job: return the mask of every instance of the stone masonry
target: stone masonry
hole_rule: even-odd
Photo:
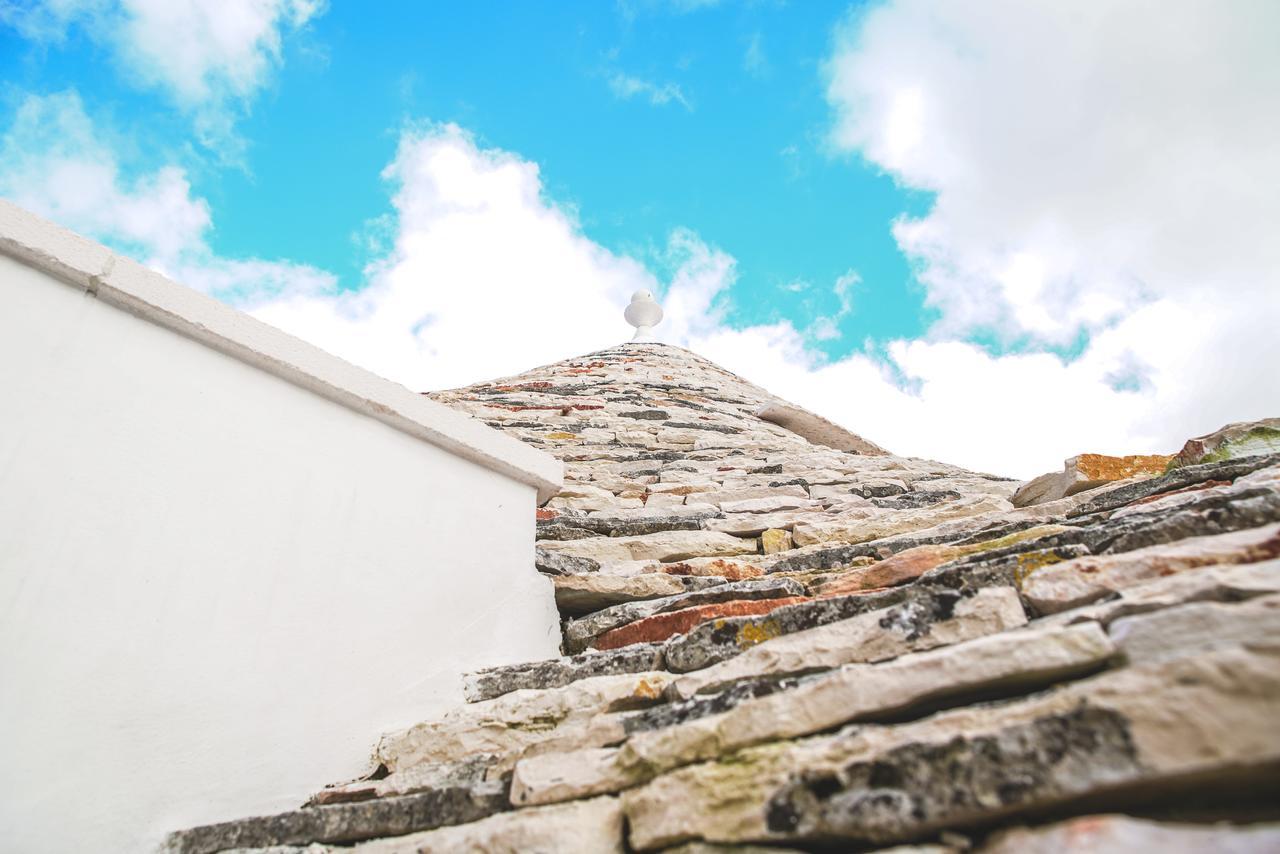
[[[677,347],[631,343],[501,380],[431,396],[556,456],[566,463],[565,487],[538,512],[533,567],[554,586],[562,621],[564,657],[480,671],[467,678],[465,706],[380,739],[364,778],[323,789],[295,811],[180,831],[165,844],[171,852],[528,852],[908,850],[922,851],[1280,851],[1280,421],[1235,424],[1189,442],[1179,454],[1116,458],[1087,453],[1026,484],[937,462],[892,455],[892,436],[859,437]]]

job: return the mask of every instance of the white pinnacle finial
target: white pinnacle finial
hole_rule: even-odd
[[[641,290],[633,294],[631,301],[624,314],[625,318],[629,324],[636,327],[637,332],[631,341],[638,342],[644,342],[653,341],[652,327],[658,324],[663,318],[663,311],[659,304],[654,300],[651,292],[647,290]]]

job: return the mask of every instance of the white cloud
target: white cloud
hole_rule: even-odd
[[[609,86],[614,95],[621,100],[629,100],[634,97],[640,97],[648,100],[652,105],[661,106],[674,102],[679,104],[692,113],[693,106],[679,85],[671,82],[660,84],[615,71],[609,78]]]
[[[734,329],[724,319],[736,271],[733,257],[679,228],[655,257],[640,259],[612,253],[585,236],[570,210],[546,199],[537,165],[509,152],[486,147],[455,126],[424,126],[407,130],[385,175],[393,190],[392,247],[368,271],[365,289],[340,294],[313,283],[249,305],[259,316],[415,389],[441,388],[492,378],[620,342],[630,336],[620,314],[632,290],[659,291],[668,316],[657,332],[894,450],[1021,477],[1048,471],[1074,452],[1171,452],[1189,435],[1280,411],[1280,269],[1275,165],[1280,107],[1262,6],[1252,26],[1195,17],[1206,6],[1123,7],[1102,17],[1090,6],[1073,16],[1014,3],[979,14],[906,1],[878,6],[840,39],[830,67],[838,140],[908,185],[937,193],[928,214],[896,223],[894,232],[942,315],[929,336],[829,362],[805,345],[812,335],[785,322]],[[129,184],[101,152],[76,161],[97,172],[97,205],[70,198],[49,206],[146,246],[157,259],[201,243],[210,214],[177,173],[158,172]],[[1001,356],[965,338],[982,329],[1031,346]],[[1087,347],[1070,359],[1034,348],[1087,333]],[[852,276],[831,294],[852,312],[857,288]],[[140,212],[115,221],[92,212],[132,205]],[[24,185],[34,197],[60,183],[37,176]],[[207,254],[198,274],[224,262]]]
[[[896,222],[893,233],[942,316],[928,339],[889,348],[894,365],[919,383],[920,397],[883,405],[916,419],[894,418],[875,436],[873,413],[848,411],[845,421],[889,445],[1027,474],[1075,451],[1170,450],[1183,438],[1230,421],[1280,412],[1280,343],[1267,329],[1280,328],[1280,185],[1280,70],[1272,36],[1280,27],[1280,6],[1261,0],[1218,6],[1190,3],[1036,4],[999,0],[964,5],[894,0],[853,17],[841,31],[828,69],[837,146],[857,152],[905,185],[937,194],[928,213]],[[961,340],[982,330],[1026,348],[1063,345],[1087,335],[1084,353],[1070,362],[1045,354],[990,356]],[[910,436],[921,421],[956,438]],[[1019,443],[1046,449],[1040,457],[1017,449]]]
[[[251,304],[276,293],[310,291],[332,287],[333,277],[306,265],[253,259],[227,259],[214,254],[207,242],[212,220],[206,201],[193,196],[184,170],[170,165],[130,180],[125,177],[110,142],[111,133],[90,121],[76,92],[43,96],[28,95],[20,103],[0,143],[0,194],[62,225],[104,241],[188,285],[231,301]]]
[[[283,36],[299,29],[322,12],[325,0],[79,0],[53,0],[20,6],[0,0],[0,22],[7,23],[29,38],[45,41],[61,41],[72,24],[82,24],[90,37],[110,47],[122,69],[143,86],[161,90],[194,117],[197,131],[204,143],[222,148],[234,157],[238,143],[231,130],[235,120],[270,79],[282,61]]]
[[[443,388],[519,372],[530,367],[607,347],[627,339],[629,331],[621,312],[634,290],[661,288],[656,278],[642,262],[612,253],[586,238],[570,212],[545,198],[537,165],[502,150],[481,147],[468,133],[454,125],[414,127],[403,134],[395,160],[383,173],[394,189],[394,248],[368,270],[368,284],[362,291],[339,295],[302,295],[276,300],[255,310],[255,315],[415,389]],[[677,228],[657,262],[675,270],[666,294],[667,329],[681,336],[715,323],[714,299],[732,277],[732,259],[704,245],[692,232]]]

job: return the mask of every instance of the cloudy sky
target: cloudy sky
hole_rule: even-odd
[[[337,0],[0,0],[0,195],[130,254],[176,278],[416,390],[460,386],[609,346],[629,337],[620,311],[634,289],[656,290],[668,311],[659,333],[894,450],[1014,476],[1034,476],[1078,452],[1165,452],[1226,422],[1280,414],[1280,6],[1274,0],[1069,2],[900,0],[865,4],[652,0],[570,3],[370,4]]]

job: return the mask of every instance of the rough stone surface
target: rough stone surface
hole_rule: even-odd
[[[1087,604],[1138,582],[1210,565],[1251,563],[1280,557],[1280,523],[1265,527],[1208,537],[1195,537],[1169,545],[1155,546],[1121,554],[1079,558],[1038,568],[1027,575],[1021,585],[1022,595],[1041,613],[1051,613]]]
[[[1271,640],[1280,643],[1280,595],[1270,595],[1241,604],[1213,602],[1198,602],[1140,615],[1123,617],[1114,621],[1109,628],[1111,636],[1122,653],[1132,662],[1156,660],[1220,646]]]
[[[1056,500],[1115,481],[1154,476],[1163,474],[1173,457],[1168,455],[1137,455],[1118,457],[1096,454],[1084,454],[1065,460],[1063,471],[1040,476],[1021,486],[1010,499],[1014,507],[1022,507]]]
[[[1224,461],[1248,456],[1263,455],[1272,455],[1280,453],[1280,418],[1268,418],[1257,421],[1229,424],[1207,435],[1190,439],[1173,459],[1172,466],[1177,467]]]
[[[381,840],[357,846],[354,850],[360,854],[452,854],[463,851],[484,852],[488,854],[560,854],[564,852],[596,852],[600,854],[620,854],[624,851],[622,810],[616,799],[608,797],[499,814],[471,823],[447,827],[394,839]]]
[[[680,575],[651,572],[630,576],[594,573],[553,578],[557,607],[563,616],[578,616],[625,603],[667,597],[717,586],[728,581],[725,577],[709,576]]]
[[[555,576],[568,576],[596,572],[601,568],[599,562],[588,558],[562,554],[539,547],[535,549],[535,566],[541,572]]]
[[[639,536],[597,538],[546,542],[541,544],[542,549],[600,562],[639,560],[678,561],[692,557],[709,556],[732,556],[757,552],[755,541],[713,531],[663,531]]]
[[[464,694],[469,702],[488,700],[520,689],[548,689],[561,687],[585,678],[663,670],[665,662],[661,645],[636,645],[610,652],[592,653],[531,663],[490,668],[470,674],[464,679]]]
[[[761,534],[761,544],[763,553],[767,555],[780,553],[788,550],[793,547],[791,532],[781,529],[766,529]]]
[[[1035,486],[934,461],[893,456],[678,347],[634,343],[433,397],[559,458],[566,468],[562,491],[535,513],[535,566],[551,577],[569,642],[612,649],[478,671],[464,681],[469,704],[382,738],[368,778],[326,788],[304,810],[192,833],[207,846],[246,845],[274,854],[351,850],[632,851],[684,844],[690,853],[761,843],[807,850],[864,850],[898,844],[897,854],[1078,847],[1153,850],[1271,843],[1268,835],[1195,834],[1196,828],[1103,820],[1103,832],[1069,824],[1000,835],[1014,823],[1069,820],[1094,810],[1140,808],[1149,815],[1254,821],[1277,814],[1267,795],[1280,784],[1280,624],[1280,450],[1271,441],[1280,419],[1227,428],[1189,442],[1178,460],[1083,455]]]
[[[987,588],[968,598],[953,592],[941,592],[883,609],[868,612],[847,620],[772,638],[727,661],[679,677],[669,689],[675,696],[686,698],[746,676],[795,674],[855,662],[876,661],[911,652],[962,641],[1022,625],[1026,619],[1017,595],[1012,588]]]
[[[1032,687],[1098,669],[1114,654],[1114,646],[1099,626],[1091,624],[1005,633],[881,663],[847,665],[790,690],[740,702],[719,715],[701,716],[660,729],[632,734],[623,746],[563,754],[546,754],[521,761],[514,770],[511,797],[514,804],[546,803],[625,789],[666,771],[763,742],[808,735],[854,721],[896,715],[922,703],[969,692]]]
[[[568,622],[564,631],[566,650],[576,652],[584,649],[598,637],[612,630],[655,615],[715,603],[761,599],[795,598],[805,594],[805,588],[793,580],[782,578],[764,578],[723,584],[672,596],[620,604]]]
[[[392,772],[422,762],[458,762],[475,755],[491,754],[510,761],[530,747],[553,738],[562,727],[568,731],[572,726],[602,711],[625,708],[638,708],[657,702],[673,677],[666,672],[586,677],[562,687],[544,690],[521,690],[455,709],[438,720],[420,723],[404,731],[383,736],[375,751],[376,760]]]
[[[382,798],[354,803],[315,807],[274,815],[199,827],[173,834],[167,841],[164,850],[173,854],[210,854],[228,849],[323,843],[351,843],[386,836],[395,836],[431,828],[474,821],[508,808],[506,793],[501,785],[491,784],[479,789],[468,786],[445,787],[402,797]]]
[[[1190,779],[1213,780],[1219,785],[1255,779],[1259,773],[1273,773],[1280,751],[1271,726],[1280,707],[1280,649],[1235,647],[1106,673],[1027,700],[955,710],[905,725],[856,727],[837,735],[748,749],[726,760],[679,769],[622,795],[634,846],[643,851],[692,839],[728,842],[743,840],[838,839],[882,845],[1066,804],[1091,793],[1108,792],[1120,803]]]
[[[730,617],[765,614],[782,607],[804,601],[803,597],[773,597],[756,600],[739,600],[691,607],[663,614],[654,615],[604,633],[593,640],[595,648],[606,650],[637,643],[663,641],[677,634],[681,634],[702,623],[712,620]]]
[[[1159,852],[1163,854],[1200,854],[1205,851],[1220,854],[1266,854],[1280,850],[1280,824],[1266,823],[1251,825],[1173,823],[1139,819],[1124,815],[1090,815],[1036,828],[1021,827],[998,833],[980,848],[981,854],[1135,854],[1139,852]]]

